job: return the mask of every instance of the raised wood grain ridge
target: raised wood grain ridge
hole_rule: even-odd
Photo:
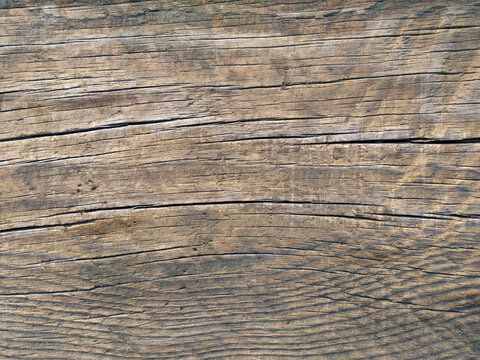
[[[480,353],[480,2],[456,0],[403,1],[257,1],[0,0],[0,359],[8,359],[448,359],[479,359]]]

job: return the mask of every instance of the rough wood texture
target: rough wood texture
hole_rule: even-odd
[[[480,353],[480,3],[475,1],[167,1],[132,1],[0,0],[0,358],[5,359],[367,359],[477,359]]]

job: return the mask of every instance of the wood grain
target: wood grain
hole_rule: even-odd
[[[480,3],[473,1],[383,1],[379,0],[329,1],[132,1],[0,0],[0,359],[208,359],[478,359],[480,352]]]

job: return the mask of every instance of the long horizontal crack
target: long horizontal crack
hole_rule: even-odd
[[[255,204],[259,204],[302,205],[329,205],[352,206],[370,206],[381,207],[380,205],[369,203],[336,202],[310,201],[273,200],[271,199],[256,199],[254,200],[229,200],[221,201],[199,202],[172,203],[166,204],[144,204],[124,206],[99,208],[80,210],[73,211],[56,214],[51,216],[84,213],[88,213],[104,211],[131,210],[165,208],[192,206],[232,205]]]
[[[19,231],[26,231],[43,229],[47,228],[60,227],[67,227],[95,222],[102,219],[88,219],[90,220],[85,220],[74,222],[55,224],[34,225],[30,226],[17,227],[5,229],[0,229],[0,233],[9,233]]]
[[[334,143],[341,144],[357,143],[360,144],[378,144],[401,143],[424,144],[451,144],[474,143],[480,143],[480,137],[475,137],[459,139],[447,139],[427,138],[418,137],[414,138],[410,138],[388,139],[364,140],[338,141]],[[330,144],[327,141],[326,144]]]
[[[187,120],[192,118],[190,117],[180,117],[176,118],[164,119],[159,120],[133,121],[108,124],[89,128],[73,129],[63,131],[53,132],[45,132],[32,134],[28,134],[7,138],[0,138],[0,142],[8,142],[28,139],[37,138],[56,136],[68,135],[81,133],[85,133],[103,130],[126,127],[132,126],[147,125],[163,123],[171,122],[181,120]]]
[[[363,139],[341,140],[306,142],[302,142],[301,145],[324,145],[347,144],[453,144],[476,143],[480,143],[480,137],[476,137],[459,139],[442,139],[418,137],[414,137],[412,138],[380,139]],[[321,134],[298,136],[281,135],[273,136],[254,137],[231,139],[227,139],[212,141],[200,142],[197,144],[205,144],[224,143],[250,141],[274,140],[291,139],[299,139],[297,140],[315,138],[323,136],[327,136],[342,135],[342,133],[337,133]]]
[[[328,205],[351,206],[364,206],[381,207],[380,205],[365,203],[335,202],[307,201],[272,200],[241,200],[235,201],[228,200],[224,201],[199,202],[181,203],[157,204],[146,204],[130,205],[114,207],[95,208],[71,211],[50,215],[45,217],[52,217],[64,215],[82,214],[109,211],[138,210],[147,209],[155,209],[181,207],[194,206],[205,206],[228,205],[259,204],[265,204],[296,205]],[[84,224],[100,220],[103,219],[92,219],[82,221],[56,224],[36,225],[10,228],[6,229],[0,229],[0,233],[9,233],[17,231],[26,231],[33,230],[56,227],[65,227]],[[352,218],[361,218],[358,216],[352,216]],[[341,216],[345,218],[350,216]],[[335,216],[333,213],[331,216]]]
[[[192,244],[194,245],[182,246],[175,246],[166,248],[146,250],[130,252],[107,255],[90,257],[74,258],[58,259],[43,261],[33,264],[29,264],[24,267],[28,267],[48,263],[54,263],[61,262],[63,263],[68,262],[72,262],[91,261],[109,259],[123,257],[139,255],[162,252],[172,250],[182,249],[195,247],[203,244]]]
[[[453,220],[447,215],[443,216],[445,217],[435,216],[422,215],[406,214],[386,213],[366,213],[369,215],[385,216],[392,217],[412,218],[415,219],[436,220],[447,221]]]
[[[253,89],[276,88],[284,88],[301,86],[318,85],[331,84],[340,83],[348,81],[365,80],[376,79],[401,77],[414,76],[426,76],[431,75],[448,76],[457,75],[476,74],[473,72],[455,72],[435,71],[430,72],[419,72],[399,74],[389,74],[366,76],[362,76],[346,78],[342,78],[329,80],[320,81],[302,82],[291,82],[279,84],[265,85],[256,85],[245,87],[229,87],[230,90],[249,90]]]
[[[380,205],[369,203],[333,202],[309,201],[271,200],[259,200],[240,200],[234,201],[230,200],[222,201],[200,202],[159,204],[144,204],[97,208],[86,209],[63,212],[46,216],[47,217],[54,217],[64,215],[68,215],[92,213],[112,211],[155,209],[196,206],[242,205],[251,204],[282,205],[325,205],[348,206],[383,207]],[[357,214],[353,215],[341,214],[311,213],[307,213],[303,214],[299,213],[286,212],[285,215],[301,215],[306,216],[329,217],[344,218],[356,220],[379,221],[383,220],[367,215],[379,216],[398,217],[418,219],[433,220],[450,221],[454,218],[460,218],[454,214],[434,216],[430,215],[401,214],[391,213],[367,212],[364,214]],[[57,227],[68,227],[98,221],[103,219],[99,218],[74,222],[54,224],[37,225],[0,229],[0,233],[10,233],[18,231],[26,231]]]
[[[99,289],[117,286],[121,285],[128,284],[128,282],[126,283],[109,284],[103,285],[98,285],[87,288],[73,289],[53,291],[36,291],[26,292],[4,293],[0,293],[0,297],[17,296],[40,295],[50,295],[63,294],[83,292],[87,292]]]

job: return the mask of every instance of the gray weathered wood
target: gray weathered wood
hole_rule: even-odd
[[[354,359],[477,359],[480,353],[480,3],[473,1],[172,1],[102,1],[0,0],[0,359],[321,359],[325,358]]]

